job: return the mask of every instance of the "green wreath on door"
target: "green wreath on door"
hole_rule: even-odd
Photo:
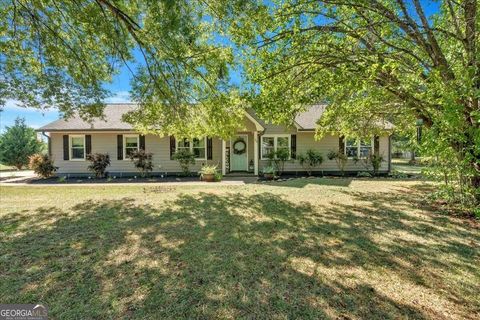
[[[244,140],[240,139],[236,141],[235,141],[233,145],[233,150],[234,154],[239,155],[244,154],[246,151],[246,144]]]

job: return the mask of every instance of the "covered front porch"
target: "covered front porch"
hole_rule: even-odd
[[[244,130],[238,131],[236,135],[226,140],[222,140],[222,148],[221,152],[222,158],[222,165],[221,166],[223,175],[236,176],[241,176],[252,175],[257,176],[259,172],[259,136],[264,130],[263,125],[249,114],[247,112],[246,115],[244,125]]]
[[[259,172],[259,131],[254,131],[252,132],[240,132],[238,133],[230,139],[226,140],[222,140],[222,174],[230,176],[246,176],[251,175],[256,176]]]

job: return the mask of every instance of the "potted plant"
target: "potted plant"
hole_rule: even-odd
[[[266,166],[268,167],[264,167],[262,171],[263,171],[263,175],[265,179],[269,180],[273,180],[275,176],[275,168],[272,166]]]
[[[199,172],[200,175],[202,180],[208,182],[214,182],[216,179],[217,169],[217,165],[204,165]]]

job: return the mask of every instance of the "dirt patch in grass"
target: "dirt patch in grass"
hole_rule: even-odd
[[[0,302],[5,303],[43,303],[49,307],[51,317],[65,319],[90,318],[225,318],[382,319],[395,318],[430,319],[474,319],[480,317],[480,263],[479,259],[480,233],[478,223],[447,216],[428,207],[423,200],[430,185],[418,182],[339,179],[334,185],[321,179],[313,179],[306,183],[288,182],[272,185],[255,184],[222,188],[215,187],[155,188],[140,186],[77,187],[67,188],[0,187]]]

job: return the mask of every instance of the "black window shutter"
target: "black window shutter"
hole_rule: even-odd
[[[339,139],[339,153],[342,154],[345,152],[345,140],[344,136],[340,136]]]
[[[379,155],[379,145],[380,145],[379,141],[379,137],[380,136],[376,135],[374,137],[374,153],[375,155]]]
[[[67,135],[63,135],[63,159],[65,160],[69,160],[69,136]]]
[[[292,134],[291,137],[291,157],[292,159],[296,159],[297,147],[297,136],[296,134]]]
[[[140,143],[139,147],[140,149],[145,150],[145,137],[144,135],[140,135],[139,138],[139,145]]]
[[[86,135],[85,138],[85,143],[86,155],[91,154],[92,149],[91,136],[92,135]]]
[[[123,135],[117,135],[117,160],[123,160]]]
[[[207,160],[212,160],[213,156],[212,147],[212,138],[208,137],[207,140]]]
[[[173,156],[175,152],[176,148],[176,143],[175,138],[174,136],[170,136],[170,159],[173,160]]]

